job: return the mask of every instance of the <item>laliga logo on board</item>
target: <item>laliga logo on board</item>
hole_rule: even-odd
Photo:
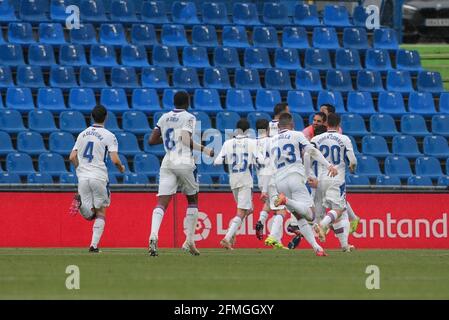
[[[195,232],[194,241],[200,241],[206,239],[209,235],[210,231],[212,227],[212,224],[207,214],[203,212],[198,212],[198,219]],[[183,228],[184,228],[184,232],[186,235],[186,230],[187,228],[186,223],[186,219],[184,219]]]

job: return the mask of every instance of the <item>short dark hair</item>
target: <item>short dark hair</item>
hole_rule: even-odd
[[[328,127],[338,127],[336,126],[340,125],[341,120],[339,115],[335,113],[329,113],[327,121],[328,125]]]
[[[189,98],[190,98],[188,93],[184,91],[178,91],[174,96],[174,98],[173,99],[175,108],[180,109],[188,109],[190,102],[189,103]]]
[[[242,130],[243,133],[245,133],[248,129],[249,131],[250,125],[247,119],[245,118],[241,118],[237,123],[236,128]]]
[[[291,114],[289,113],[282,113],[279,118],[279,126],[280,126],[284,127],[289,125],[293,122],[293,118]]]
[[[269,121],[267,119],[261,118],[256,121],[256,130],[268,130],[269,126]]]
[[[336,110],[334,106],[328,103],[324,103],[326,104],[321,105],[327,108],[329,114],[330,113],[335,113]]]
[[[286,110],[288,106],[288,104],[284,102],[283,102],[276,104],[274,108],[274,114],[275,116],[280,114]]]
[[[321,117],[322,117],[324,123],[325,122],[327,121],[327,115],[323,112],[318,112],[313,116],[317,115]]]
[[[319,125],[315,128],[314,129],[314,135],[316,136],[321,134],[327,132],[327,126],[323,125]]]
[[[91,115],[95,123],[104,123],[107,115],[107,111],[105,107],[102,105],[98,105],[94,107],[91,113]]]

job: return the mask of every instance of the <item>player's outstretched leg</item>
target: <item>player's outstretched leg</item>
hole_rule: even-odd
[[[314,213],[312,209],[306,205],[298,201],[295,201],[286,197],[285,194],[281,193],[276,197],[275,204],[277,206],[281,205],[285,205],[291,212],[295,212],[300,215],[301,218],[304,218],[309,221],[313,221],[314,219]]]
[[[264,225],[268,217],[269,211],[269,206],[266,204],[265,204],[259,215],[259,219],[255,226],[256,235],[257,239],[262,240],[263,238],[263,233]]]
[[[270,234],[265,241],[265,245],[270,246],[274,248],[281,248],[279,249],[285,248],[282,244],[280,240],[282,236],[284,218],[282,214],[278,213],[273,217],[273,221]]]
[[[313,233],[312,227],[310,225],[305,219],[299,219],[298,221],[298,225],[301,233],[309,244],[311,245],[317,256],[327,256],[327,255],[324,251],[324,250],[317,242]]]
[[[98,245],[99,242],[103,233],[105,224],[105,219],[104,210],[103,208],[101,209],[97,209],[96,212],[96,217],[95,221],[93,225],[93,231],[91,243],[89,250],[89,252],[97,253],[100,252]]]
[[[198,219],[198,204],[189,204],[186,213],[185,223],[186,227],[186,239],[182,247],[186,251],[195,256],[201,255],[200,254],[199,250],[196,248],[194,239],[195,231]]]
[[[160,227],[165,211],[165,207],[161,205],[157,205],[153,210],[151,227],[151,233],[149,239],[149,252],[150,256],[158,256],[157,241],[158,243],[158,234]]]
[[[350,232],[351,234],[355,232],[357,230],[360,219],[355,213],[352,208],[349,202],[347,200],[346,205],[346,207],[350,224]]]
[[[232,245],[232,238],[233,238],[240,227],[242,223],[242,218],[238,215],[236,215],[231,221],[227,232],[225,236],[220,242],[221,246],[222,246],[226,249],[231,250],[233,250]]]
[[[350,225],[347,214],[343,214],[340,219],[340,220],[334,223],[333,226],[334,232],[336,236],[339,240],[341,247],[344,252],[349,252],[353,251],[355,247],[354,246],[349,244],[348,242]]]

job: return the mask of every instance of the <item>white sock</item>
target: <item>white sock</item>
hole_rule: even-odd
[[[194,243],[194,238],[198,217],[198,209],[196,205],[191,205],[187,208],[186,213],[186,215],[184,225],[186,229],[186,238],[187,242],[192,243]]]
[[[334,233],[339,240],[342,248],[346,248],[348,245],[348,241],[350,224],[348,218],[348,216],[344,214],[338,222],[333,224]]]
[[[266,221],[268,217],[268,212],[263,210],[260,213],[259,217],[259,221],[263,224],[265,224]]]
[[[279,241],[282,236],[283,222],[283,216],[279,214],[278,214],[274,216],[273,221],[271,227],[270,236]]]
[[[100,216],[96,218],[94,223],[93,226],[93,231],[91,245],[92,247],[97,248],[100,240],[103,233],[105,224],[105,220],[103,216]]]
[[[242,219],[240,217],[236,216],[231,220],[231,221],[227,232],[225,236],[226,241],[230,241],[231,239],[238,230],[242,223]]]
[[[346,207],[348,215],[349,221],[352,221],[358,219],[358,217],[353,210],[349,202],[346,202]]]
[[[312,227],[310,225],[305,219],[299,219],[298,221],[298,225],[301,233],[309,244],[311,245],[315,252],[318,251],[323,251],[323,249],[318,243],[315,238]]]
[[[330,210],[321,221],[320,224],[321,227],[327,227],[330,223],[334,223],[338,216],[335,210]]]
[[[299,202],[294,200],[288,199],[286,203],[287,208],[291,211],[293,212],[293,211],[299,214],[303,217],[310,221],[313,221],[314,217],[314,213],[310,207]]]
[[[154,208],[152,216],[151,230],[150,239],[156,239],[158,238],[158,234],[163,217],[165,212],[164,213],[164,209],[160,206],[158,206]]]

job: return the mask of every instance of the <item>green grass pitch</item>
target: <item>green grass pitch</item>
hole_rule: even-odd
[[[194,257],[175,249],[160,249],[160,257],[149,257],[144,249],[103,249],[101,254],[88,254],[85,249],[0,249],[0,299],[282,299],[449,299],[449,250],[359,250],[348,254],[331,249],[328,257],[315,257],[311,250],[300,250],[238,249],[231,251],[216,249],[202,249],[200,257]],[[67,290],[65,283],[68,276],[65,272],[68,265],[77,265],[80,271],[80,290]],[[366,268],[370,265],[377,265],[380,270],[380,289],[368,290],[365,285],[367,277]]]

